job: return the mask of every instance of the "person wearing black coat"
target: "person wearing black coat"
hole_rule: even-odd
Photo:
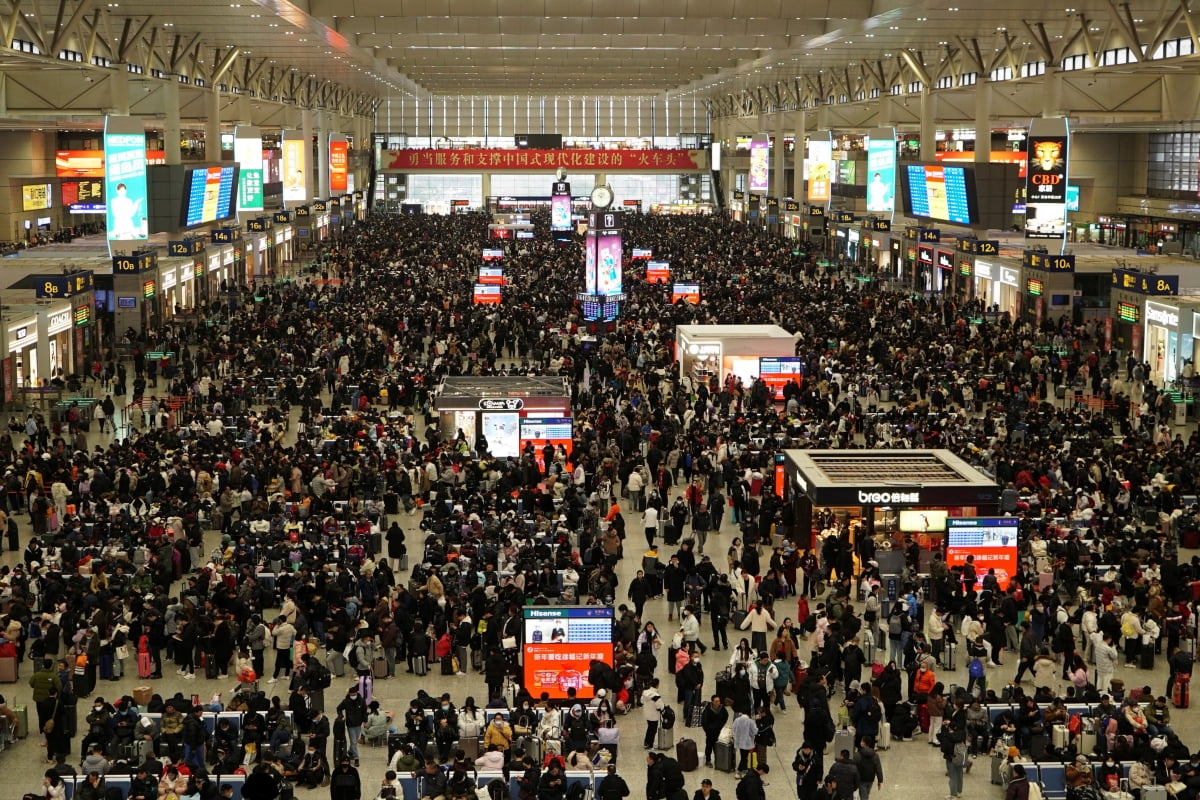
[[[243,800],[276,800],[280,792],[280,776],[266,763],[257,765],[246,778],[242,788],[242,794]]]
[[[329,787],[330,791],[330,800],[361,800],[361,780],[358,772],[352,765],[348,758],[342,758],[338,766],[331,771]]]
[[[883,673],[872,682],[879,691],[880,699],[885,709],[885,717],[890,718],[893,710],[903,697],[903,683],[900,672],[894,662],[889,662],[885,667]]]
[[[597,788],[598,800],[622,800],[630,795],[630,790],[625,780],[616,773],[616,764],[608,764],[607,773],[600,781]]]
[[[704,709],[701,716],[701,727],[705,735],[704,762],[706,766],[712,766],[713,754],[721,732],[729,720],[729,712],[720,696],[714,694]]]

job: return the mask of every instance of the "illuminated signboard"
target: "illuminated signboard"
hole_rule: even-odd
[[[1041,280],[1031,278],[1027,280],[1027,292],[1032,295],[1037,296],[1042,296],[1044,287]]]
[[[52,208],[53,193],[51,184],[34,184],[21,186],[22,200],[22,211],[34,211]]]
[[[552,699],[565,699],[571,689],[575,698],[586,699],[594,696],[595,690],[588,681],[592,660],[613,664],[613,608],[604,606],[527,606],[522,609],[524,627],[523,646],[523,685],[536,696],[545,695]]]
[[[1075,272],[1075,256],[1071,254],[1059,255],[1026,250],[1023,255],[1023,264],[1029,268],[1046,272]]]
[[[1018,519],[1014,517],[984,518],[951,517],[946,520],[947,534],[946,560],[948,568],[961,567],[966,564],[967,556],[972,556],[976,572],[976,588],[982,588],[984,578],[993,568],[1002,592],[1007,590],[1010,579],[1018,574]]]
[[[1125,322],[1136,324],[1140,321],[1141,315],[1139,305],[1126,302],[1118,302],[1118,319]]]
[[[75,307],[74,312],[74,324],[77,326],[84,326],[90,323],[91,319],[91,304],[84,304]]]
[[[143,297],[150,298],[154,296],[156,292],[156,286],[155,281],[151,280],[143,282]]]

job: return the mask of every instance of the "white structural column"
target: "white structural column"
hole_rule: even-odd
[[[220,138],[221,126],[221,95],[215,83],[209,89],[205,98],[206,111],[205,132],[206,139],[205,146],[206,160],[215,162],[220,160],[221,150]]]
[[[163,94],[164,121],[163,126],[163,134],[165,154],[165,160],[168,165],[177,165],[182,164],[181,149],[180,93],[178,79],[173,75],[169,75],[160,90]]]
[[[804,161],[806,153],[805,141],[807,137],[807,113],[804,109],[793,113],[793,124],[795,144],[793,154],[793,178],[790,195],[793,199],[804,200]]]
[[[327,198],[329,183],[328,139],[333,127],[331,116],[324,112],[320,112],[314,117],[316,141],[314,146],[315,151],[317,183],[314,197]]]
[[[1042,82],[1043,91],[1042,96],[1043,105],[1041,114],[1043,118],[1066,116],[1062,108],[1063,80],[1063,73],[1059,68],[1048,64]]]
[[[306,160],[311,160],[311,144],[314,133],[314,112],[310,109],[304,109],[301,113],[301,132],[305,145]],[[306,167],[305,180],[306,185],[305,196],[305,203],[316,196],[314,192],[314,180],[316,171],[311,163]]]
[[[976,85],[975,114],[975,139],[974,162],[979,163],[986,163],[990,162],[991,138],[991,108],[992,88],[989,81],[980,79]],[[924,141],[922,141],[922,150],[924,147]]]
[[[934,161],[936,156],[937,106],[937,99],[926,83],[920,94],[920,160],[930,162]]]
[[[110,116],[130,116],[129,74],[126,63],[113,64],[113,72],[109,78],[110,108]]]
[[[785,113],[781,111],[776,115],[775,124],[775,143],[772,153],[773,161],[772,176],[769,194],[774,197],[780,198],[788,195],[788,187],[786,183],[785,136],[787,129]]]

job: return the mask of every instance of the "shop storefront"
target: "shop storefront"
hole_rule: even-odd
[[[705,381],[714,376],[722,383],[728,375],[735,375],[747,389],[756,377],[763,375],[762,359],[769,358],[776,364],[780,358],[795,358],[795,337],[778,325],[681,325],[676,327],[676,356],[680,369],[680,376]]]
[[[6,313],[10,319],[5,328],[6,354],[11,360],[13,385],[19,388],[39,386],[43,380],[50,381],[57,377],[64,379],[72,373],[86,373],[88,365],[88,344],[93,337],[86,332],[92,328],[94,296],[90,291],[69,299],[41,306],[19,306],[6,308]]]
[[[976,260],[980,257],[995,258],[999,252],[999,243],[994,240],[981,240],[969,237],[965,237],[957,240],[955,249],[954,290],[955,295],[963,299],[978,295],[972,294],[976,272],[975,267]]]
[[[801,547],[818,547],[821,531],[830,529],[830,523],[848,530],[853,544],[863,535],[902,542],[909,535],[920,546],[922,573],[934,553],[943,549],[948,517],[971,517],[996,513],[999,493],[994,481],[947,450],[907,451],[883,450],[788,450],[784,452],[787,499],[792,503]]]
[[[437,388],[434,406],[438,415],[440,435],[443,441],[454,441],[461,433],[473,450],[481,435],[486,439],[488,452],[496,458],[518,458],[530,443],[539,461],[545,444],[561,445],[570,453],[573,437],[570,386],[562,376],[528,376],[490,377],[450,376]]]
[[[1021,305],[1023,318],[1037,327],[1048,321],[1055,324],[1064,315],[1070,320],[1072,313],[1075,271],[1075,255],[1056,255],[1037,251],[1027,250],[1023,253],[1021,278],[1023,294]]]
[[[1149,365],[1149,379],[1158,384],[1175,381],[1181,374],[1184,349],[1190,342],[1183,341],[1183,334],[1185,329],[1190,340],[1193,326],[1191,309],[1184,313],[1179,304],[1148,300],[1144,301],[1142,316],[1143,320],[1144,340],[1142,357]],[[1186,352],[1191,356],[1191,347],[1187,347]]]

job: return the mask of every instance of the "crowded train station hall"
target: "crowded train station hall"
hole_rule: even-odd
[[[0,423],[0,757],[8,798],[59,800],[722,800],[986,797],[1002,800],[1194,800],[1200,793],[1200,725],[1189,706],[1200,600],[1200,438],[1194,362],[1200,348],[1196,22],[1189,6],[1132,1],[1065,9],[730,0],[617,0],[601,5],[489,0],[129,3],[29,0],[4,13],[2,170],[12,190],[0,199]]]

